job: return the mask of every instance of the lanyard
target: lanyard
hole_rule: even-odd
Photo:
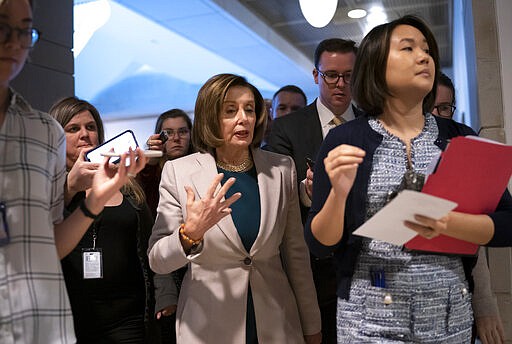
[[[98,236],[97,231],[96,225],[97,224],[93,223],[93,235],[92,233],[93,243],[92,248],[95,249],[96,249],[96,245],[97,237]]]

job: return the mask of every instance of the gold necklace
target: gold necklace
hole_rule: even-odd
[[[252,168],[254,164],[253,163],[253,159],[252,161],[251,157],[247,157],[241,164],[237,164],[237,165],[226,163],[219,160],[216,161],[216,165],[220,168],[227,171],[234,172],[246,172]]]

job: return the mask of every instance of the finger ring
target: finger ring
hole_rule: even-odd
[[[127,176],[133,178],[135,178],[137,175],[133,173],[129,172],[128,174],[127,172]]]

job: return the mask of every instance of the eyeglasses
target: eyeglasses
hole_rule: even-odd
[[[190,131],[188,128],[180,128],[176,130],[170,129],[166,129],[162,130],[162,134],[163,132],[167,137],[167,139],[172,138],[170,139],[174,138],[175,135],[178,135],[179,138],[184,138],[189,135]]]
[[[11,27],[10,25],[4,23],[0,23],[0,44],[4,44],[10,40],[13,32],[16,32],[18,41],[22,48],[27,49],[32,48],[38,40],[40,36],[40,32],[34,28],[23,29],[15,27]]]
[[[322,72],[318,70],[319,75],[323,78],[326,83],[330,85],[335,85],[339,82],[340,78],[342,78],[345,84],[350,84],[351,80],[351,72],[347,72],[339,74],[336,72],[332,71]]]
[[[6,206],[4,202],[0,202],[0,223],[1,221],[2,225],[0,228],[0,246],[2,246],[7,245],[10,241],[9,230],[7,221],[6,216]]]
[[[455,111],[456,107],[450,104],[440,104],[436,106],[434,106],[434,108],[439,116],[447,118],[452,118],[453,115]]]

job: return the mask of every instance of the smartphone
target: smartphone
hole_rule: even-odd
[[[308,167],[312,170],[314,169],[315,161],[308,157],[306,157],[306,163]]]
[[[151,158],[158,158],[163,156],[163,152],[162,151],[152,150],[147,150],[143,151],[143,153],[146,157]],[[101,155],[105,157],[120,157],[122,153],[118,153],[109,151],[107,152],[102,152]]]
[[[86,153],[85,158],[91,162],[102,163],[104,159],[103,154],[109,152],[120,154],[115,156],[112,156],[109,162],[115,164],[120,162],[120,158],[119,155],[121,154],[129,151],[129,147],[135,150],[138,146],[134,133],[130,130],[126,130],[99,146]],[[126,164],[129,165],[129,159],[127,159]]]
[[[166,131],[164,130],[162,130],[159,135],[159,138],[162,142],[163,145],[168,139],[168,135]]]

